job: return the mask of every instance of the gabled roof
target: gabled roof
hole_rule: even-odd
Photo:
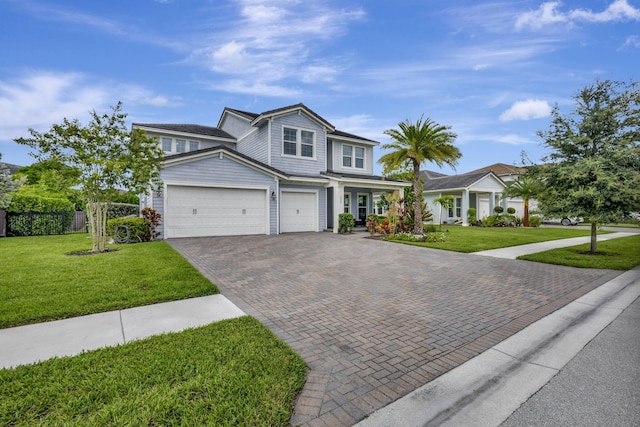
[[[424,191],[450,190],[468,188],[486,176],[490,175],[500,182],[504,183],[496,174],[490,171],[485,172],[472,172],[464,174],[448,176],[426,179],[423,188]]]
[[[334,137],[341,138],[349,140],[355,140],[377,145],[379,144],[379,142],[366,138],[345,132],[337,130],[332,131],[334,132],[329,132],[329,137]]]
[[[503,163],[495,163],[495,164],[478,169],[468,172],[471,173],[482,172],[486,172],[490,171],[494,173],[499,176],[506,175],[514,175],[521,174],[526,172],[525,168],[507,164]]]
[[[13,164],[5,163],[0,161],[0,163],[4,164],[8,169],[9,171],[9,175],[12,175],[16,173],[22,166],[17,165]]]
[[[222,138],[236,140],[233,136],[226,132],[216,127],[205,126],[194,124],[163,124],[141,123],[133,123],[133,126],[147,128],[165,130],[171,131],[218,138]]]
[[[251,164],[257,167],[271,172],[284,178],[288,178],[289,174],[271,166],[256,160],[226,146],[221,145],[213,147],[181,153],[165,156],[163,159],[163,163],[181,159],[181,158],[198,157],[205,156],[210,153],[222,152],[226,152]]]
[[[263,112],[258,115],[252,121],[251,125],[259,125],[262,121],[272,117],[289,113],[294,112],[304,112],[313,119],[329,129],[330,132],[335,131],[335,127],[330,123],[312,110],[310,109],[302,103],[296,104],[271,110]]]
[[[439,178],[449,176],[447,175],[442,173],[426,170],[422,170],[424,171],[420,171],[420,176],[426,180],[432,179],[435,178]]]

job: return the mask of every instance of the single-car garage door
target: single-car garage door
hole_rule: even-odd
[[[266,234],[268,221],[267,210],[267,191],[258,189],[216,188],[168,185],[166,194],[165,233],[166,238],[260,234]]]
[[[285,191],[283,190],[281,194],[280,213],[280,232],[284,233],[289,232],[318,231],[317,222],[317,192],[305,192]]]

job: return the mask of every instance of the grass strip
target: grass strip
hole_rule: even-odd
[[[546,241],[591,235],[589,230],[558,228],[517,228],[467,227],[442,225],[442,231],[447,239],[443,242],[397,242],[425,247],[467,253]]]
[[[0,328],[4,328],[101,312],[218,293],[218,289],[164,241],[110,246],[118,251],[91,255],[69,255],[69,253],[90,249],[92,240],[85,234],[71,234],[59,236],[16,237],[0,239],[0,257],[2,268],[0,279]]]
[[[0,370],[0,425],[25,426],[66,425],[89,426],[153,425],[160,426],[194,425],[237,426],[284,426],[288,423],[296,395],[305,383],[306,365],[288,346],[252,317],[244,316],[177,333],[161,335],[119,346],[87,352],[74,357],[58,358],[32,365]]]
[[[611,239],[597,243],[597,254],[589,254],[590,244],[586,244],[563,248],[555,249],[528,255],[519,256],[518,259],[558,265],[569,266],[583,268],[593,268],[619,270],[629,270],[640,264],[640,235]]]

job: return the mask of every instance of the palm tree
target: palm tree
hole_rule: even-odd
[[[539,180],[533,176],[528,174],[521,175],[507,187],[503,193],[503,197],[521,197],[524,201],[524,210],[523,227],[529,227],[529,200],[539,195],[543,188],[543,186]]]
[[[409,165],[413,167],[413,191],[414,195],[413,206],[414,218],[422,218],[422,212],[421,200],[422,190],[420,180],[420,165],[426,161],[435,162],[440,168],[445,164],[454,167],[461,156],[459,149],[452,144],[458,135],[448,130],[452,127],[437,124],[426,117],[425,121],[422,117],[414,124],[408,119],[398,124],[399,129],[390,129],[383,132],[394,141],[381,146],[381,148],[395,150],[382,156],[378,161],[383,165],[385,173],[403,168]],[[423,222],[414,220],[414,234],[423,234]]]

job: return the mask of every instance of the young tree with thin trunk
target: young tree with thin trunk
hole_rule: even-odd
[[[414,124],[408,119],[398,124],[399,128],[386,130],[385,134],[391,137],[392,142],[382,145],[382,149],[394,150],[385,154],[377,161],[383,165],[385,172],[401,169],[409,165],[413,172],[413,194],[414,230],[415,234],[423,234],[423,222],[419,220],[422,216],[422,187],[420,179],[420,165],[427,161],[436,163],[440,168],[445,164],[454,167],[461,156],[459,149],[453,145],[457,135],[450,131],[450,126],[439,125],[428,118],[423,121],[422,117]]]
[[[596,81],[574,95],[575,107],[570,114],[562,115],[557,105],[552,111],[552,121],[549,130],[537,132],[552,153],[545,159],[549,163],[530,170],[545,184],[545,190],[538,196],[539,206],[545,214],[557,216],[581,216],[591,223],[591,253],[597,253],[597,227],[599,223],[617,220],[632,211],[640,209],[640,88],[637,82]]]
[[[77,119],[72,120],[64,119],[62,124],[53,125],[49,131],[41,133],[29,128],[31,138],[19,138],[14,141],[37,150],[33,155],[38,161],[57,160],[80,171],[79,181],[86,199],[92,234],[93,252],[104,252],[107,234],[107,210],[113,195],[119,189],[125,189],[138,194],[145,192],[159,177],[159,163],[162,157],[162,149],[155,138],[147,137],[143,130],[136,129],[129,131],[125,124],[126,114],[122,112],[122,105],[120,101],[112,110],[111,114],[98,115],[95,110],[91,112],[91,120],[87,126],[82,126]]]

